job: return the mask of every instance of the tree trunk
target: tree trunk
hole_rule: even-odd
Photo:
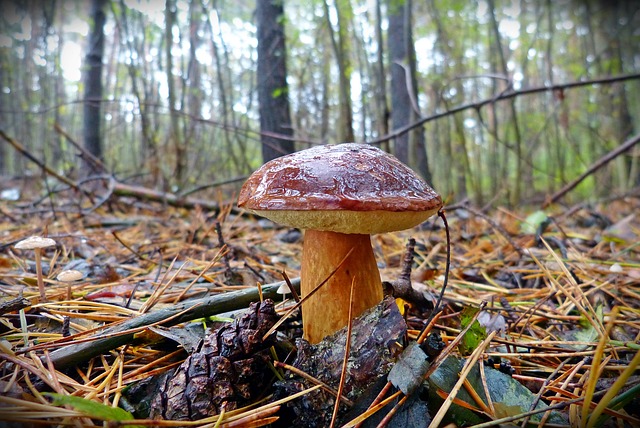
[[[389,0],[387,5],[389,22],[388,33],[388,44],[391,78],[391,119],[393,130],[401,128],[418,119],[419,113],[417,102],[415,53],[413,43],[411,16],[412,5],[411,0]],[[431,176],[428,165],[423,127],[418,127],[413,130],[398,137],[394,141],[394,153],[396,157],[419,172],[427,181],[431,182]]]
[[[132,154],[134,163],[144,169],[148,168],[151,183],[157,184],[160,180],[161,172],[160,168],[158,140],[158,129],[154,124],[154,110],[159,102],[152,93],[151,82],[147,83],[143,77],[151,72],[146,69],[144,61],[139,60],[147,48],[145,35],[135,31],[137,22],[133,18],[137,16],[139,22],[142,19],[140,14],[135,15],[125,4],[123,0],[119,0],[120,19],[115,20],[116,27],[125,45],[127,49],[128,60],[126,64],[127,72],[131,81],[131,92],[135,98],[140,112],[140,136],[142,140],[139,153]],[[117,11],[114,7],[114,3],[110,3],[115,17]],[[139,43],[135,34],[141,37],[143,41]],[[131,144],[135,147],[135,138],[131,138]],[[141,23],[138,27],[144,27]],[[141,159],[136,163],[137,158]]]
[[[355,141],[353,127],[353,120],[351,96],[351,70],[350,51],[347,33],[347,24],[351,19],[352,12],[349,0],[337,0],[335,6],[338,28],[336,33],[331,23],[329,6],[326,0],[323,3],[325,13],[325,17],[329,31],[332,45],[337,61],[339,75],[338,79],[339,101],[340,111],[338,121],[337,138],[339,143]]]
[[[200,64],[196,57],[196,53],[198,49],[202,44],[202,40],[199,33],[202,12],[199,8],[201,7],[201,2],[197,0],[190,0],[189,5],[189,59],[186,77],[183,79],[184,85],[184,89],[182,93],[182,105],[184,105],[190,116],[198,118],[202,117],[203,94],[202,87],[202,73],[200,69]],[[184,140],[192,142],[201,140],[200,128],[196,120],[189,120],[184,131]]]
[[[179,186],[183,185],[187,162],[187,156],[186,145],[181,141],[179,129],[179,125],[178,108],[176,104],[176,94],[175,79],[173,71],[173,58],[172,54],[173,40],[173,30],[176,18],[176,9],[175,0],[166,0],[165,9],[165,42],[166,72],[168,88],[168,97],[170,116],[170,129],[169,133],[171,144],[175,149],[175,159],[174,176],[176,181]]]
[[[532,173],[529,168],[525,171],[526,165],[523,158],[523,144],[515,104],[515,100],[509,100],[508,103],[510,111],[514,134],[513,138],[514,142],[514,150],[516,159],[515,174],[513,182],[513,194],[510,202],[516,204],[521,201],[523,182],[523,177],[527,176]],[[497,51],[502,71],[505,77],[509,77],[509,72],[503,48],[497,20],[495,14],[495,7],[494,0],[489,0],[490,19],[495,38],[495,45],[494,49]],[[509,139],[508,134],[505,134],[505,139]]]
[[[103,159],[102,148],[101,123],[102,119],[101,115],[102,83],[102,61],[104,50],[104,27],[106,19],[104,8],[107,3],[107,0],[92,0],[91,11],[92,26],[85,58],[85,70],[84,79],[85,89],[84,118],[83,122],[84,145],[88,152],[98,159]],[[95,172],[91,163],[85,162],[83,166],[84,173],[88,175]]]
[[[285,34],[282,17],[284,13],[283,0],[257,0],[256,17],[257,21],[258,59],[257,69],[260,123],[263,163],[294,151],[294,143],[292,138],[280,138],[273,134],[293,137],[293,130],[290,115],[288,87],[287,82]]]
[[[376,0],[375,15],[376,19],[375,34],[377,48],[375,70],[375,78],[376,86],[375,90],[376,98],[376,127],[379,137],[389,134],[389,109],[387,99],[386,80],[383,51],[384,47],[383,42],[381,5],[381,0]],[[386,151],[390,151],[389,143],[385,141],[381,147]]]
[[[553,120],[552,127],[547,135],[547,149],[548,153],[547,168],[548,183],[547,190],[550,194],[554,192],[554,187],[558,181],[563,184],[567,181],[565,176],[566,168],[566,149],[563,145],[563,137],[561,136],[560,121],[562,122],[564,132],[567,132],[568,122],[568,109],[567,103],[563,101],[563,96],[558,93],[546,93],[547,101],[547,105],[555,109],[559,110],[560,114],[555,114]],[[547,62],[546,67],[547,74],[546,79],[550,85],[554,84],[554,50],[553,46],[555,35],[555,23],[553,17],[553,2],[550,0],[546,0],[547,26],[547,30],[549,35],[546,47]]]

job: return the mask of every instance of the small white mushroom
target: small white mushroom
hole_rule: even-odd
[[[40,296],[42,301],[46,301],[46,295],[44,285],[41,262],[41,252],[43,248],[51,247],[56,245],[56,243],[53,239],[36,236],[32,236],[19,242],[15,246],[16,249],[27,250],[34,250],[35,256],[37,280]]]
[[[84,275],[83,273],[77,270],[73,269],[68,269],[70,270],[65,270],[60,272],[57,276],[56,278],[58,281],[65,282],[73,282],[81,279],[85,276]]]
[[[285,282],[281,284],[276,291],[277,294],[281,294],[284,295],[292,293],[287,283]]]
[[[283,303],[286,299],[286,295],[288,294],[291,294],[291,291],[287,283],[285,282],[283,282],[278,288],[276,291],[277,294],[279,294],[283,295]]]
[[[622,266],[618,263],[614,263],[609,267],[610,272],[617,273],[622,273],[623,271],[623,270]]]

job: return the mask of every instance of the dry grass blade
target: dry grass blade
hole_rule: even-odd
[[[431,421],[429,428],[437,428],[441,423],[458,392],[462,387],[471,370],[475,365],[486,348],[490,345],[491,341],[498,332],[494,331],[487,336],[487,337],[474,351],[470,357],[466,361],[461,373],[460,373],[458,381],[449,393],[447,398]]]
[[[631,375],[635,372],[640,365],[640,351],[638,351],[627,367],[620,375],[611,387],[607,391],[595,408],[589,415],[587,421],[587,428],[593,428],[596,424],[600,416],[607,407],[611,401],[622,388]]]
[[[350,288],[350,295],[348,316],[349,320],[347,327],[344,355],[339,384],[337,392],[332,416],[330,426],[330,428],[333,428],[335,425],[341,400],[337,398],[342,396],[342,394],[346,378],[347,366],[348,363],[351,345],[351,338],[353,322],[353,308],[354,290],[355,278],[354,276]]]
[[[336,397],[338,396],[338,391],[325,383],[303,371],[298,369],[295,367],[288,364],[277,361],[274,362],[274,366],[286,369],[316,385],[321,386],[323,390]],[[353,406],[353,402],[344,396],[341,396],[341,401],[349,406]]]
[[[204,269],[202,269],[198,275],[191,281],[173,301],[174,305],[181,301],[188,293],[191,288],[223,257],[228,253],[228,249],[226,245],[219,249],[219,250],[211,261],[207,265]]]
[[[383,400],[379,401],[376,405],[368,409],[364,413],[345,424],[340,428],[350,428],[355,427],[363,422],[372,415],[382,409],[402,395],[401,391],[398,391]]]
[[[282,399],[271,402],[265,405],[250,409],[239,409],[225,413],[223,428],[228,426],[227,424],[236,424],[234,426],[238,427],[242,426],[243,421],[252,421],[275,413],[281,405],[301,397],[320,388],[320,386],[316,385]],[[154,420],[148,419],[144,420],[140,419],[124,421],[116,421],[110,422],[112,426],[138,425],[153,426],[180,427],[196,427],[201,428],[208,427],[212,427],[220,420],[220,415],[215,415],[207,418],[195,421],[178,421]]]

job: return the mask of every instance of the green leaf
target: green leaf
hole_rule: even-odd
[[[637,242],[639,237],[635,230],[633,223],[637,214],[633,213],[612,225],[606,228],[603,232],[602,237],[603,241],[623,244]]]
[[[535,234],[543,223],[548,220],[548,217],[544,211],[539,210],[529,215],[521,225],[521,232],[524,234]]]
[[[286,96],[288,92],[287,87],[279,87],[281,88],[277,88],[272,91],[272,98],[276,99],[282,96]]]
[[[97,402],[80,397],[65,395],[54,393],[44,393],[42,394],[53,398],[52,405],[57,406],[69,406],[78,411],[85,414],[89,417],[105,421],[114,421],[133,420],[134,418],[131,413],[120,408],[108,406]],[[139,425],[125,425],[128,427],[143,428]]]
[[[476,321],[474,321],[470,329],[466,332],[458,346],[459,351],[463,355],[470,355],[485,338],[487,337],[486,328]],[[479,309],[471,307],[465,307],[461,314],[461,326],[463,329],[467,327]]]
[[[510,376],[486,365],[484,369],[487,388],[496,412],[495,417],[515,416],[529,411],[536,397],[532,392]],[[429,378],[429,408],[438,408],[443,401],[435,392],[439,390],[449,393],[459,378],[458,375],[464,366],[465,360],[449,356]],[[483,422],[484,418],[481,414],[453,403],[447,414],[447,418],[453,421],[457,424],[466,426]],[[468,382],[485,404],[487,403],[483,381],[477,363],[467,377]],[[464,388],[457,393],[457,398],[467,403],[474,408],[479,407]],[[552,411],[547,423],[556,424],[567,424],[561,412]],[[539,400],[535,408],[544,409],[549,406]],[[539,421],[543,413],[532,415],[532,421]]]
[[[571,342],[596,342],[598,338],[598,332],[594,326],[585,318],[581,316],[579,324],[580,328],[559,332],[559,336],[569,343],[560,344],[561,347],[580,351],[587,349],[590,346]],[[602,305],[597,305],[595,314],[598,320],[602,322],[604,318]]]

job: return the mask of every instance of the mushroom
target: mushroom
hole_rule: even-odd
[[[276,294],[279,294],[283,296],[283,303],[286,299],[286,295],[288,294],[291,294],[291,290],[286,282],[283,282],[278,288],[276,291]]]
[[[80,280],[84,278],[84,274],[78,270],[72,269],[68,269],[60,272],[56,277],[57,280],[63,283],[67,283],[67,297],[70,301],[72,297],[71,288],[71,283]]]
[[[73,269],[67,269],[69,270],[64,270],[59,273],[56,278],[58,281],[66,283],[74,282],[79,280],[83,278],[84,277],[83,273],[77,270]]]
[[[41,262],[41,252],[43,248],[51,247],[56,245],[56,243],[53,239],[36,236],[32,236],[19,242],[15,245],[15,249],[34,250],[36,267],[37,282],[40,294],[41,300],[46,302],[46,295],[44,285]]]
[[[366,144],[347,143],[336,145],[317,146],[269,161],[251,175],[240,191],[238,205],[282,225],[305,229],[301,270],[301,292],[304,297],[335,271],[328,281],[302,305],[304,339],[316,343],[348,324],[350,285],[354,286],[353,317],[358,316],[381,301],[384,292],[369,235],[411,228],[419,224],[437,212],[442,206],[441,197],[409,168],[394,157],[379,149]]]

